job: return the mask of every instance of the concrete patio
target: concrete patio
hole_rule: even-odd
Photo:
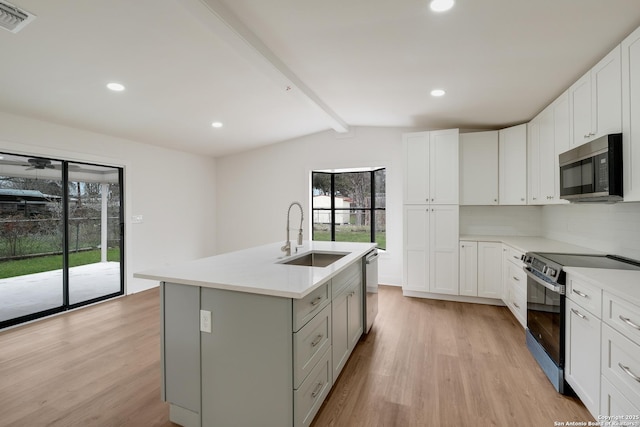
[[[0,279],[0,321],[3,321],[57,307],[62,306],[62,270],[50,271],[4,279]],[[69,268],[69,296],[70,304],[73,304],[116,292],[120,290],[120,262],[100,262]]]

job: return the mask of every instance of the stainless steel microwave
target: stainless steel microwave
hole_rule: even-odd
[[[560,198],[574,202],[615,202],[623,200],[623,171],[622,148],[622,134],[618,133],[603,136],[559,155],[560,175]]]

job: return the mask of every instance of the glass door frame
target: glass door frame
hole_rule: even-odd
[[[23,157],[36,157],[61,163],[62,200],[62,244],[62,305],[57,307],[0,321],[0,331],[5,328],[17,325],[91,304],[124,295],[125,283],[125,203],[124,170],[123,166],[117,166],[72,160],[67,160],[44,156],[20,153],[2,152],[0,154]],[[119,231],[119,273],[120,285],[118,291],[75,303],[69,304],[69,221],[70,214],[69,206],[69,164],[73,164],[111,168],[117,170],[118,175],[119,195],[120,199],[118,217]]]

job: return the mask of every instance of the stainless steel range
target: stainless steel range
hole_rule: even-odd
[[[582,267],[627,270],[640,270],[640,262],[611,255],[548,253],[527,252],[524,257],[525,269],[527,276],[527,322],[526,341],[529,349],[558,392],[565,394],[571,394],[571,389],[564,379],[565,335],[565,274],[564,267]]]

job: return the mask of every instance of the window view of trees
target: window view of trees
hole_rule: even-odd
[[[367,242],[377,242],[379,247],[383,249],[386,247],[386,235],[385,231],[386,217],[386,178],[385,169],[378,169],[369,171],[325,172],[312,172],[312,181],[313,240]]]

